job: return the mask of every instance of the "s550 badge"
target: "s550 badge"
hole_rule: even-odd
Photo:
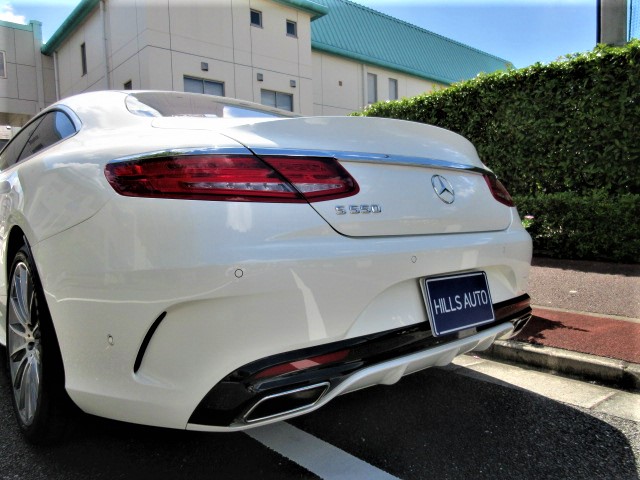
[[[369,205],[354,205],[344,206],[340,205],[335,207],[336,215],[355,214],[376,214],[382,212],[382,206],[375,204]]]

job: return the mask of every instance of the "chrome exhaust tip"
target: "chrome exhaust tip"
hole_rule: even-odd
[[[256,403],[242,416],[243,423],[250,424],[309,409],[316,405],[328,390],[330,386],[329,381],[291,390],[267,396],[261,399]]]

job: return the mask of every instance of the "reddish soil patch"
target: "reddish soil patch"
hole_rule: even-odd
[[[567,312],[562,312],[536,308],[533,312],[534,316],[516,339],[528,343],[558,348],[605,357],[623,360],[628,362],[640,364],[640,324],[634,322]]]

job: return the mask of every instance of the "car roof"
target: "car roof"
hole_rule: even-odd
[[[64,98],[45,110],[67,107],[77,114],[83,125],[91,127],[97,126],[102,128],[109,127],[116,128],[141,122],[143,118],[153,116],[171,116],[171,108],[165,108],[165,112],[160,111],[153,114],[137,111],[131,108],[131,98],[148,105],[150,110],[155,110],[160,105],[166,106],[180,102],[191,105],[202,104],[210,104],[214,110],[216,106],[225,106],[243,110],[247,118],[252,117],[251,112],[255,112],[255,117],[263,117],[268,116],[284,118],[289,117],[298,117],[299,115],[259,104],[242,100],[194,93],[152,90],[111,90],[88,92]],[[193,116],[207,116],[196,113],[200,111],[195,106]],[[212,112],[212,117],[223,117],[222,113]],[[189,116],[189,113],[175,114]]]

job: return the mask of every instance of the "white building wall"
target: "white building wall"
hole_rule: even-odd
[[[312,89],[308,88],[312,81],[312,74],[310,18],[308,14],[265,0],[242,0],[248,7],[262,12],[263,20],[263,28],[250,26],[249,31],[253,89],[253,101],[260,103],[262,89],[292,94],[294,98],[294,111],[311,116],[313,109],[313,96]],[[286,20],[297,22],[297,38],[286,35]],[[245,40],[240,42],[238,50],[243,54],[247,44]],[[263,81],[257,81],[258,72],[262,74]],[[294,87],[291,82],[296,82]]]
[[[348,59],[319,52],[313,50],[314,84],[314,115],[345,115],[361,109],[365,102],[363,80],[364,65]]]
[[[74,32],[69,36],[56,53],[57,72],[59,81],[58,95],[62,98],[83,92],[107,89],[106,63],[103,23],[99,8],[96,8]],[[87,73],[83,74],[82,69],[81,44],[85,45]]]
[[[377,74],[377,95],[378,101],[389,100],[389,79],[396,79],[398,83],[398,98],[409,97],[431,91],[444,85],[417,77],[388,69],[384,69],[346,58],[313,50],[313,65],[314,115],[344,115],[363,109],[367,104],[367,73]]]
[[[45,107],[53,103],[57,100],[56,94],[55,75],[54,60],[52,56],[41,55],[43,72],[43,88],[45,103]]]
[[[0,127],[10,126],[19,127],[25,124],[28,119],[52,102],[55,96],[50,87],[54,85],[51,81],[52,69],[51,59],[40,53],[41,41],[41,22],[32,21],[29,25],[23,25],[6,22],[0,22],[0,51],[4,51],[6,66],[6,78],[0,78]]]
[[[110,87],[114,89],[123,88],[125,83],[131,81],[132,87],[137,89],[141,88],[139,46],[138,35],[139,27],[139,7],[134,6],[143,2],[132,2],[128,0],[110,0],[104,14],[104,23],[108,37],[106,41],[108,53],[110,76]],[[169,45],[167,41],[166,48]]]
[[[105,0],[104,13],[99,5],[65,41],[56,53],[60,98],[84,91],[110,88],[121,89],[130,81],[133,89],[184,90],[184,76],[224,83],[225,96],[261,103],[262,89],[293,95],[293,110],[304,115],[345,115],[362,109],[367,103],[367,72],[377,75],[378,101],[389,100],[389,78],[397,79],[399,98],[412,96],[438,88],[439,84],[424,79],[311,49],[311,21],[308,13],[269,0],[138,0]],[[250,8],[262,12],[262,27],[250,25]],[[86,44],[87,74],[82,76],[80,49],[82,43]],[[297,22],[297,37],[287,36],[286,20]],[[33,86],[26,83],[24,87],[32,95]]]
[[[131,81],[133,89],[149,89],[184,90],[184,75],[224,83],[225,95],[260,103],[262,88],[294,95],[294,112],[310,115],[313,111],[312,64],[309,15],[269,0],[226,0],[185,2],[181,0],[107,0],[103,19],[99,6],[95,9],[57,51],[59,94],[63,97],[84,91],[111,88],[123,88],[125,83]],[[250,9],[262,11],[263,27],[250,26]],[[83,42],[86,46],[88,70],[86,75],[81,74],[80,46]],[[297,38],[286,35],[286,20],[296,21],[297,25]],[[106,62],[109,66],[109,74],[107,79]],[[105,42],[108,56],[105,61]],[[260,72],[263,81],[257,80]],[[209,68],[203,69],[203,62]]]

